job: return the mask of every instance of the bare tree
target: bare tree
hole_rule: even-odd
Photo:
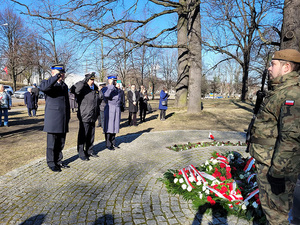
[[[275,3],[269,0],[265,1],[255,0],[228,0],[224,1],[219,0],[209,1],[207,12],[210,19],[206,25],[210,27],[207,30],[207,38],[205,44],[210,50],[228,55],[222,62],[234,59],[241,65],[243,72],[242,85],[243,83],[241,99],[245,101],[248,90],[248,80],[251,55],[255,43],[260,40],[258,30],[259,28],[264,26],[264,20],[270,11]],[[266,23],[271,21],[265,20]],[[208,23],[212,21],[215,23]],[[211,29],[213,27],[216,29]]]
[[[3,55],[6,60],[6,64],[9,76],[10,76],[13,82],[13,87],[16,91],[16,85],[17,77],[22,74],[31,63],[28,62],[28,50],[25,46],[26,41],[29,36],[29,29],[25,27],[24,22],[21,18],[14,13],[12,8],[5,8],[0,15],[0,23],[2,24],[7,23],[7,26],[3,27],[2,32],[0,35],[1,47]]]
[[[179,39],[167,42],[162,41],[155,43],[152,42],[158,39],[162,40],[167,39],[170,35],[175,34],[178,27],[184,30],[188,27],[176,24],[176,25],[160,29],[145,38],[144,40],[136,39],[135,33],[137,33],[146,25],[165,15],[176,14],[181,18],[190,19],[196,18],[195,15],[200,13],[199,8],[200,0],[180,0],[180,2],[169,0],[148,0],[147,5],[152,6],[153,13],[148,16],[144,19],[132,18],[138,7],[138,0],[132,1],[126,9],[124,9],[122,14],[116,11],[119,1],[115,0],[93,2],[93,1],[84,2],[79,0],[77,1],[68,1],[65,5],[61,6],[59,11],[50,15],[37,8],[33,11],[26,5],[21,3],[17,0],[10,0],[27,8],[26,14],[32,16],[50,20],[54,20],[68,23],[71,26],[78,31],[96,33],[100,38],[101,36],[115,40],[123,40],[135,46],[144,46],[162,48],[179,48],[184,51],[178,53],[178,73],[179,77],[178,80],[176,102],[182,102],[178,105],[186,105],[188,81],[188,75],[194,74],[187,74],[187,59],[195,54],[187,55],[188,40],[185,35],[178,35]],[[121,24],[132,24],[133,30],[131,36],[124,36],[119,32]],[[187,110],[195,110],[200,103],[198,100],[193,101],[194,94],[188,99],[196,106]],[[106,18],[106,23],[99,27],[97,23],[102,18]],[[191,84],[196,85],[196,81],[201,83],[201,75],[197,74],[195,77],[200,76],[200,79],[193,79]],[[197,90],[195,93],[198,99],[202,92]],[[194,16],[187,17],[191,12]],[[191,71],[201,71],[200,68]],[[187,25],[187,20],[182,23]],[[200,63],[194,64],[201,67]],[[201,89],[200,83],[197,88]],[[189,23],[195,26],[196,23]],[[200,41],[197,45],[201,45]],[[192,28],[189,25],[188,29]],[[182,42],[181,38],[185,39]],[[183,31],[187,33],[189,31]],[[198,28],[193,29],[197,30]]]
[[[166,86],[169,90],[174,88],[173,84],[176,83],[177,77],[177,55],[173,50],[172,52],[165,50],[161,57],[161,70],[163,77],[164,82],[166,83]]]

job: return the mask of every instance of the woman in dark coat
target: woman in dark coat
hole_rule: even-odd
[[[166,111],[168,107],[167,106],[169,94],[168,93],[167,88],[163,87],[163,89],[160,93],[159,110],[160,108],[160,120],[164,121],[165,120],[166,112]]]
[[[108,79],[108,85],[102,89],[104,100],[106,103],[104,110],[104,121],[103,132],[105,133],[106,147],[110,150],[115,150],[115,147],[117,147],[115,143],[115,139],[116,133],[119,133],[120,122],[121,118],[121,112],[120,108],[121,96],[119,91],[115,86],[117,77],[115,76],[109,76]]]
[[[146,113],[148,104],[148,100],[149,100],[148,96],[147,91],[143,85],[142,84],[141,89],[139,94],[139,98],[140,114],[140,120],[141,122],[145,122]]]

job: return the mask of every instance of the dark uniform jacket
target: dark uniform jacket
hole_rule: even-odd
[[[83,122],[96,122],[97,119],[100,113],[100,107],[99,109],[100,101],[98,88],[95,84],[94,86],[94,90],[90,88],[90,86],[84,81],[80,81],[71,87],[71,93],[75,93],[78,105],[78,110],[77,115],[79,120]]]
[[[68,86],[63,82],[58,83],[57,80],[59,79],[57,75],[51,77],[47,80],[43,80],[41,83],[40,88],[45,94],[45,102],[46,100],[45,109],[44,127],[43,131],[50,133],[64,133],[68,132],[68,125],[70,118],[70,108],[68,94]]]

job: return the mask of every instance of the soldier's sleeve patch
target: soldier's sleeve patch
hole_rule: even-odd
[[[285,103],[285,105],[294,106],[294,101],[292,100],[286,100]]]

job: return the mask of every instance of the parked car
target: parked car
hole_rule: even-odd
[[[8,85],[3,85],[5,90],[7,90],[5,91],[11,95],[15,94],[14,93],[12,87]]]
[[[18,98],[24,99],[24,94],[27,92],[28,88],[32,88],[32,86],[25,86],[23,87],[14,93],[14,95],[17,99]]]

